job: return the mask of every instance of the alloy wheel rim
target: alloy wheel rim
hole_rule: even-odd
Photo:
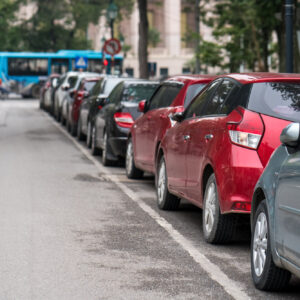
[[[255,228],[253,240],[253,264],[256,276],[260,276],[262,274],[265,266],[267,249],[268,237],[268,227],[267,220],[266,216],[264,212],[261,212],[258,217],[255,226]]]
[[[162,163],[159,170],[158,180],[157,184],[158,198],[158,202],[161,203],[162,203],[166,186],[166,179],[165,164],[163,161]]]
[[[94,126],[92,129],[92,146],[91,144],[93,151],[95,148],[95,144],[96,134],[96,130]]]
[[[90,145],[91,141],[91,124],[89,121],[87,131],[87,144]]]
[[[216,208],[216,188],[214,183],[212,182],[209,186],[205,201],[205,209],[204,213],[205,227],[207,233],[209,233],[212,231],[215,220]]]
[[[133,158],[132,144],[133,143],[129,142],[127,147],[126,156],[126,168],[127,174],[130,174],[131,170],[132,170]]]
[[[81,124],[80,117],[78,121],[77,132],[77,137],[81,136],[80,135],[81,129]]]
[[[107,145],[107,135],[105,132],[104,136],[103,145],[103,151],[102,152],[103,156],[102,154],[103,159],[106,159],[106,153],[107,149],[106,151]]]

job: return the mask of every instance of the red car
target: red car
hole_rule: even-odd
[[[233,74],[220,76],[206,87],[192,102],[182,114],[175,114],[173,118],[177,123],[168,130],[159,148],[156,179],[157,199],[159,208],[169,210],[178,208],[181,198],[187,199],[197,206],[203,208],[203,230],[206,241],[212,243],[222,243],[232,239],[238,220],[237,215],[231,213],[250,213],[252,196],[255,185],[274,150],[279,146],[279,137],[282,130],[292,121],[299,122],[296,112],[300,110],[299,92],[300,88],[300,74],[253,73],[251,74]]]
[[[173,77],[163,82],[158,88],[148,102],[140,102],[139,107],[144,114],[136,120],[131,129],[127,145],[126,156],[126,173],[129,178],[137,178],[142,177],[144,170],[155,174],[156,170],[156,161],[157,151],[161,141],[164,136],[167,129],[171,127],[171,121],[169,117],[172,113],[183,111],[197,94],[211,81],[215,78],[215,76],[203,75],[193,76],[189,75],[187,76],[179,76]]]

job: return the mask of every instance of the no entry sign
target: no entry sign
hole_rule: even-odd
[[[103,50],[104,52],[110,55],[114,55],[118,54],[121,50],[121,45],[119,40],[114,38],[108,40],[104,43]]]

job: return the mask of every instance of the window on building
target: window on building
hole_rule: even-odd
[[[155,62],[148,62],[148,68],[149,76],[152,77],[156,76],[157,70],[157,63]]]
[[[188,74],[192,72],[191,71],[189,67],[183,67],[182,70],[183,75],[184,74]]]
[[[134,77],[134,69],[132,68],[125,68],[125,73],[127,73],[130,77]]]
[[[160,68],[160,76],[168,76],[168,68]]]
[[[181,17],[180,21],[181,27],[181,48],[186,48],[187,46],[187,39],[186,41],[187,37],[187,13],[185,12],[181,12]]]
[[[196,27],[195,12],[195,8],[194,4],[190,1],[184,0],[182,0],[181,5],[182,6],[180,22],[181,28],[181,48],[193,48],[195,43],[194,39],[191,35],[192,32],[195,32]]]
[[[147,13],[148,25],[149,29],[153,28],[154,26],[154,15],[153,11],[148,11]]]

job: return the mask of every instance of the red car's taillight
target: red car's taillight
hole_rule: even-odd
[[[126,128],[130,128],[133,125],[134,121],[130,113],[126,112],[118,112],[114,114],[114,119],[118,126]]]
[[[254,112],[239,108],[239,112],[240,112],[242,116],[242,120],[236,123],[232,122],[227,123],[227,127],[228,129],[231,142],[240,146],[246,147],[252,149],[257,149],[263,134],[264,130],[264,125],[262,120],[259,114]]]

